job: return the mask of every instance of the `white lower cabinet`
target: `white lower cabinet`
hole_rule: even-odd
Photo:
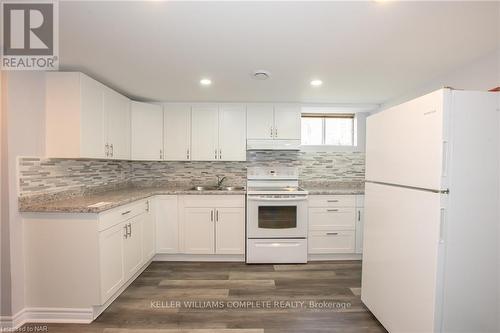
[[[364,195],[359,195],[357,196],[356,205],[356,249],[355,253],[362,254],[363,250],[363,242],[364,220]]]
[[[179,253],[179,233],[178,210],[178,197],[175,195],[163,195],[161,196],[157,196],[154,201],[154,206],[156,225],[156,252],[164,254],[174,254]]]
[[[153,258],[156,252],[155,240],[156,218],[156,208],[153,202],[156,199],[151,199],[146,202],[147,210],[143,219],[142,224],[142,243],[143,263]]]
[[[184,209],[183,237],[184,243],[184,253],[191,254],[211,254],[215,253],[214,242],[215,237],[214,232],[215,225],[214,224],[214,209],[210,208],[198,208],[188,207]]]
[[[99,215],[99,228],[103,230],[99,232],[100,271],[101,289],[101,304],[103,304],[127,281],[136,274],[141,267],[154,256],[154,226],[150,209],[150,200],[134,203],[104,212]]]
[[[181,219],[181,231],[182,247],[181,252],[187,254],[244,254],[245,242],[245,207],[244,196],[236,195],[206,195],[199,196],[185,196],[181,197],[180,209]]]
[[[101,304],[103,304],[122,286],[125,281],[124,270],[124,249],[123,245],[126,232],[125,223],[120,223],[104,231],[100,232],[99,237],[100,259],[101,287]]]
[[[348,254],[361,253],[358,241],[360,227],[358,220],[360,213],[357,204],[357,196],[353,195],[311,195],[309,201],[309,233],[308,242],[309,254]]]
[[[143,256],[142,255],[142,231],[143,221],[145,217],[145,214],[141,214],[131,219],[126,222],[126,228],[128,229],[128,233],[123,242],[124,246],[124,264],[125,278],[128,279],[133,276],[142,265]]]
[[[245,245],[245,208],[217,208],[215,214],[216,214],[215,219],[216,224],[215,233],[215,253],[220,254],[243,254]]]
[[[245,195],[160,195],[153,198],[141,200],[99,213],[39,213],[27,214],[23,216],[26,245],[26,286],[27,290],[26,305],[31,308],[80,309],[85,312],[92,308],[92,315],[95,319],[113,299],[147,264],[157,254],[167,254],[186,255],[186,260],[194,260],[187,254],[207,255],[208,260],[233,255],[229,259],[242,258],[245,247]]]

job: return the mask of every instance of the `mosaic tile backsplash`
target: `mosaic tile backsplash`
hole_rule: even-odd
[[[19,159],[19,184],[20,196],[45,193],[51,193],[68,190],[96,188],[106,186],[119,186],[131,183],[138,186],[149,186],[181,183],[198,184],[210,184],[216,181],[215,175],[223,175],[227,177],[226,183],[232,185],[244,185],[246,181],[246,167],[298,166],[300,180],[305,181],[359,182],[364,180],[365,172],[365,154],[361,152],[305,152],[283,151],[249,151],[247,155],[247,162],[176,162],[172,161],[156,162],[93,160],[59,159],[30,158],[26,157]]]
[[[44,192],[48,193],[105,186],[121,185],[127,182],[130,178],[130,166],[128,161],[93,160],[51,159],[24,157],[18,159],[19,183],[20,196]]]

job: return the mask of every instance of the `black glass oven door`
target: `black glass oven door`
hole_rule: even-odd
[[[288,229],[297,227],[297,206],[258,206],[258,228],[267,229]]]

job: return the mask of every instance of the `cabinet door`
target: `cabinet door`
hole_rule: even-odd
[[[149,260],[154,256],[156,247],[155,246],[155,222],[156,211],[154,205],[153,206],[150,199],[146,203],[148,209],[144,216],[142,230],[143,264]]]
[[[364,210],[363,208],[359,208],[358,207],[357,212],[356,221],[357,219],[356,228],[356,253],[361,254],[363,251],[363,238],[364,218]]]
[[[81,131],[80,152],[80,157],[87,158],[105,158],[106,133],[105,126],[105,121],[103,107],[103,95],[104,87],[98,82],[84,75],[80,75],[81,91],[81,122],[80,127]]]
[[[214,243],[214,209],[210,208],[184,208],[183,226],[183,230],[182,234],[184,247],[184,253],[191,254],[215,254]]]
[[[178,200],[177,196],[160,196],[155,199],[156,225],[156,247],[158,253],[179,253],[179,240],[178,233],[179,235],[178,222]]]
[[[135,102],[131,102],[131,160],[163,160],[163,112],[161,106],[147,103]]]
[[[128,237],[124,241],[124,263],[125,279],[127,280],[135,274],[142,265],[142,261],[143,255],[142,250],[142,231],[143,221],[146,215],[147,214],[141,214],[125,222],[129,229],[129,233]]]
[[[251,104],[247,106],[247,139],[273,139],[274,117],[274,109],[273,105],[251,105]]]
[[[217,208],[215,213],[216,229],[216,248],[215,252],[218,254],[244,254],[245,242],[245,208]]]
[[[244,105],[222,105],[219,110],[219,159],[227,161],[246,161],[246,110]]]
[[[300,106],[292,105],[275,105],[275,139],[291,139],[300,140],[301,136],[301,111]]]
[[[192,137],[192,160],[205,161],[209,161],[218,159],[218,106],[197,106],[192,108],[192,131],[191,129]]]
[[[106,88],[104,92],[103,103],[104,111],[106,115],[107,142],[110,146],[110,157],[114,159],[130,159],[130,100],[127,98],[111,90]]]
[[[124,224],[118,224],[99,233],[100,263],[101,298],[101,304],[103,304],[122,286],[125,281],[123,262],[124,264],[123,247],[124,239],[126,232]]]
[[[177,161],[190,160],[191,148],[191,107],[187,105],[178,104],[180,105],[171,104],[173,105],[164,105],[164,159],[166,160]]]

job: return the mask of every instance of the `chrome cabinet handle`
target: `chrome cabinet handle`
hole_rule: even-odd
[[[272,139],[273,135],[273,127],[270,127],[270,136]]]
[[[219,213],[217,209],[216,212],[216,217],[215,221],[218,222],[219,220]]]
[[[132,228],[131,223],[128,223],[128,236],[131,237],[132,235]]]
[[[218,153],[217,149],[215,149],[215,153],[214,158],[217,159],[217,153]]]
[[[360,221],[360,215],[361,211],[359,209],[358,211],[358,221]]]
[[[163,152],[161,148],[160,151],[160,159],[163,159]]]
[[[113,144],[110,144],[110,156],[113,157],[114,155],[114,149]]]
[[[340,201],[338,200],[327,200],[327,202],[329,202],[334,203]]]
[[[222,159],[222,152],[223,151],[219,150],[219,159]]]
[[[326,235],[338,235],[338,232],[327,232]]]
[[[187,158],[189,161],[190,157],[190,151],[188,147],[187,152]]]
[[[128,237],[128,225],[125,225],[124,228],[125,232],[124,235],[124,239],[127,239]]]
[[[123,216],[128,214],[131,213],[131,210],[127,210],[129,211],[122,212],[121,215]]]
[[[146,202],[146,211],[149,212],[150,210],[150,203],[148,199]]]
[[[340,210],[336,209],[327,209],[328,212],[337,212]]]
[[[277,138],[278,134],[277,128],[275,128],[275,136],[273,137]]]
[[[105,156],[108,157],[109,157],[109,153],[110,155],[109,150],[109,144],[106,143],[105,148]]]
[[[211,221],[213,222],[214,215],[214,211],[212,209],[211,211]]]

